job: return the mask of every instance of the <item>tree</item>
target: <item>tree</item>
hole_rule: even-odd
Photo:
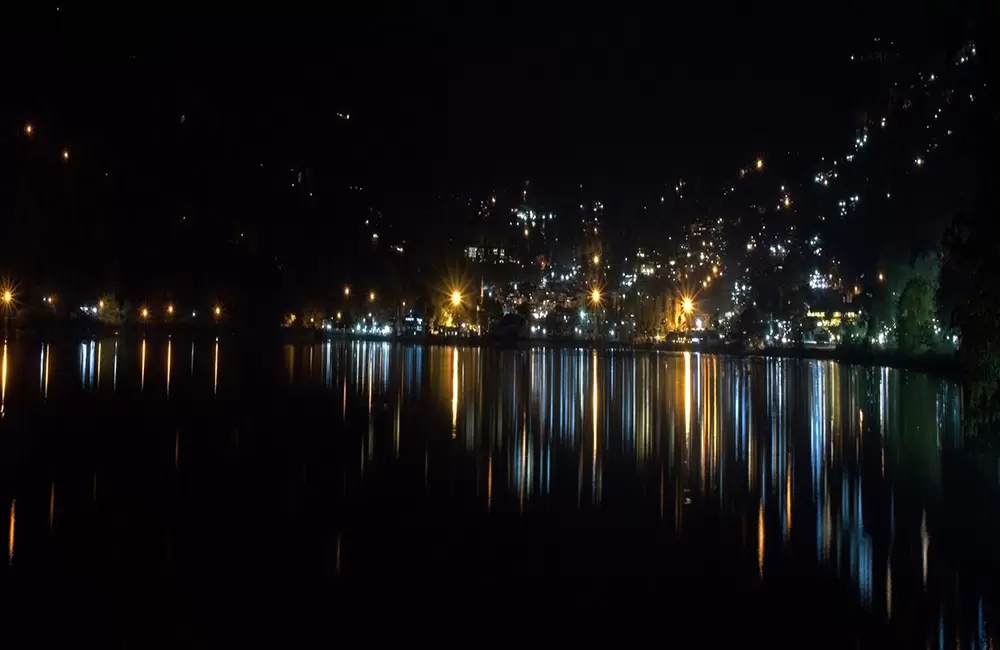
[[[931,300],[933,305],[934,293],[938,285],[940,264],[937,255],[925,251],[910,260],[904,257],[891,256],[882,260],[879,265],[879,275],[878,288],[874,295],[868,330],[869,340],[878,338],[884,331],[887,335],[885,343],[891,343],[895,335],[898,344],[898,324],[900,299],[904,291],[912,280],[918,279],[931,288]]]
[[[98,318],[103,323],[109,325],[120,325],[123,320],[123,313],[114,295],[106,295],[100,299],[99,304]]]
[[[1000,258],[1000,245],[992,235],[992,222],[977,223],[960,215],[947,231],[942,244],[942,290],[950,294],[946,304],[949,308],[947,323],[961,332],[960,358],[965,386],[966,423],[970,426],[993,423],[1000,420],[1000,344],[996,334],[1000,329],[1000,273],[997,269],[997,262]]]
[[[897,336],[899,345],[902,351],[913,354],[925,350],[932,341],[935,314],[934,299],[934,289],[923,277],[914,277],[907,283],[900,296],[896,310],[898,315],[897,322]]]

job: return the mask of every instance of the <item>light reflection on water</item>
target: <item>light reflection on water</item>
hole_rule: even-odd
[[[372,480],[392,466],[417,466],[425,483],[446,467],[466,464],[475,471],[464,485],[485,513],[539,516],[556,508],[552,497],[568,494],[581,512],[611,511],[630,498],[632,517],[648,517],[680,539],[711,515],[744,544],[750,569],[762,579],[795,571],[803,556],[850,587],[858,603],[878,618],[898,618],[902,608],[940,612],[928,635],[982,639],[990,625],[982,593],[964,593],[961,599],[942,586],[959,581],[955,539],[945,545],[947,512],[956,505],[945,498],[944,453],[962,447],[960,391],[951,383],[921,374],[816,361],[747,359],[695,354],[604,352],[576,348],[507,350],[401,346],[381,342],[327,342],[254,352],[275,355],[274,375],[297,390],[317,389],[329,406],[326,431],[359,431],[355,452],[341,459],[361,481]],[[171,402],[200,396],[239,397],[228,381],[240,371],[220,361],[220,348],[236,344],[217,340],[191,343],[191,376],[172,374],[172,340],[121,341],[124,358],[123,394],[147,391]],[[78,368],[67,367],[56,346],[39,344],[38,395],[49,401],[66,394],[79,376],[78,390],[101,392],[102,347],[112,341],[86,341],[80,344]],[[16,386],[16,358],[9,363],[5,345],[0,403],[7,420],[18,410],[18,394],[8,395],[8,378]],[[14,550],[15,495],[10,495],[9,562],[16,565]],[[341,556],[341,533],[336,534],[337,572],[350,569],[350,553]],[[178,469],[181,431],[171,431],[172,465]],[[49,486],[48,526],[54,526],[56,484]],[[118,386],[119,340],[114,343],[112,393]],[[185,433],[185,460],[194,457]]]

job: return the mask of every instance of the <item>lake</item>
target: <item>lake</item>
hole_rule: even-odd
[[[25,626],[31,646],[98,638],[113,645],[309,645],[316,640],[374,643],[391,636],[448,645],[573,639],[706,646],[762,641],[773,647],[996,647],[998,631],[998,467],[963,449],[960,388],[924,374],[819,361],[726,357],[700,354],[532,348],[520,350],[411,346],[355,340],[293,345],[271,341],[119,338],[77,342],[10,341],[4,346],[0,430],[0,500],[9,514],[8,560],[0,571],[6,616]]]

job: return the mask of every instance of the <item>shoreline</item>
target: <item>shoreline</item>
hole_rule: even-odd
[[[749,349],[733,344],[719,344],[706,346],[686,345],[669,345],[661,343],[627,343],[623,342],[564,339],[537,339],[529,338],[503,339],[488,337],[458,337],[436,336],[412,337],[385,337],[338,333],[319,337],[325,339],[383,341],[408,345],[485,347],[499,349],[526,349],[537,348],[568,349],[577,348],[589,350],[632,352],[663,352],[676,353],[691,352],[743,358],[776,358],[831,361],[852,365],[885,367],[931,374],[954,380],[960,380],[960,365],[956,356],[936,353],[926,353],[922,355],[906,355],[896,351],[849,347],[828,348],[784,347],[772,347],[760,349]]]
[[[125,338],[166,338],[173,336],[195,339],[219,337],[275,338],[280,341],[302,343],[328,340],[373,341],[426,346],[463,346],[502,349],[529,349],[542,347],[553,349],[578,349],[627,352],[664,352],[675,353],[692,352],[744,358],[779,358],[832,361],[853,365],[888,367],[931,374],[955,380],[960,380],[960,364],[956,355],[930,353],[914,356],[895,351],[853,347],[818,348],[814,347],[772,347],[760,349],[748,349],[736,344],[674,345],[653,342],[639,343],[561,338],[465,337],[429,335],[421,336],[388,336],[362,335],[340,331],[277,328],[264,330],[236,328],[222,324],[203,326],[126,325],[117,327],[90,324],[88,327],[57,327],[16,329],[10,332],[8,338],[14,340],[92,339],[96,337],[113,336]]]

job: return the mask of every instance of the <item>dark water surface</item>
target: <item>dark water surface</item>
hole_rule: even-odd
[[[4,347],[0,455],[0,499],[9,515],[8,558],[0,572],[4,601],[0,616],[27,633],[19,647],[98,639],[112,645],[299,646],[322,640],[367,646],[389,637],[447,645],[588,641],[681,647],[765,643],[761,646],[996,648],[998,634],[998,497],[996,464],[962,450],[960,392],[953,384],[926,375],[828,362],[560,349],[503,350],[341,342],[294,346],[271,342],[123,338],[71,343],[10,342]]]

